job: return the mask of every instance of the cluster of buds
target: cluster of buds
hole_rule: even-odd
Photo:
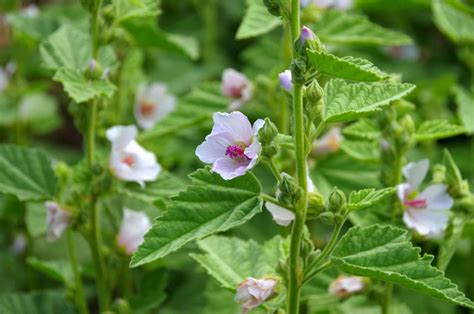
[[[278,189],[277,198],[280,203],[284,205],[292,205],[297,203],[302,196],[302,192],[295,179],[291,176],[285,173],[282,173],[282,179],[278,185]]]
[[[346,196],[344,192],[335,187],[330,194],[326,206],[326,211],[320,214],[318,218],[324,223],[332,225],[342,223],[346,214],[346,206],[347,200]]]
[[[278,129],[274,123],[268,118],[265,118],[263,127],[258,131],[258,139],[261,144],[262,148],[262,152],[261,154],[263,158],[272,159],[278,152],[278,147],[274,140],[278,134]]]

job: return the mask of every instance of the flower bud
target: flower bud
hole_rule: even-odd
[[[90,59],[88,66],[88,69],[87,76],[92,79],[98,79],[102,77],[104,71],[98,61],[94,59]]]
[[[446,175],[446,170],[445,166],[440,164],[437,164],[433,166],[432,171],[433,172],[432,179],[432,183],[439,184],[440,184],[444,183]]]
[[[403,129],[404,130],[411,134],[415,133],[416,129],[415,128],[415,124],[411,116],[407,114],[401,119],[400,124]]]
[[[242,282],[238,287],[234,300],[238,303],[242,305],[243,309],[241,311],[245,313],[261,305],[273,297],[277,294],[276,287],[279,281],[275,278],[267,278],[257,279],[249,277]]]
[[[317,192],[313,192],[308,194],[308,208],[307,212],[308,218],[315,218],[321,214],[326,209],[324,196],[321,193]]]
[[[270,159],[274,157],[278,152],[278,146],[274,143],[269,143],[271,144],[264,145],[262,148],[262,157],[265,158]]]
[[[268,118],[265,118],[265,122],[263,126],[258,132],[258,138],[260,142],[260,143],[264,145],[272,142],[278,134],[278,129],[274,123]]]
[[[303,26],[301,30],[300,41],[303,46],[308,40],[311,41],[315,40],[315,35],[312,31],[311,29],[306,26]]]
[[[304,75],[306,71],[306,62],[299,58],[298,59],[294,59],[291,64],[292,82],[295,83],[304,84],[305,82],[305,75]]]
[[[279,184],[279,192],[277,196],[278,199],[282,204],[287,205],[295,204],[301,196],[301,191],[295,179],[289,175],[283,172],[281,181]]]
[[[343,191],[339,190],[336,186],[332,191],[329,197],[329,199],[328,210],[333,213],[339,213],[345,207],[346,203],[346,196]]]
[[[280,86],[284,89],[290,93],[293,87],[292,80],[292,74],[290,70],[286,70],[282,72],[278,75]]]
[[[318,217],[321,221],[322,222],[325,224],[331,225],[335,225],[337,223],[336,219],[336,215],[332,212],[322,212]]]
[[[330,284],[329,291],[330,293],[338,297],[343,298],[355,293],[362,291],[366,285],[364,278],[360,277],[352,276],[340,276]]]

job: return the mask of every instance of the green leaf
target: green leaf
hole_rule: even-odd
[[[145,18],[156,17],[160,12],[159,5],[159,1],[153,0],[113,0],[114,5],[116,17],[116,22],[120,23],[127,20],[132,19],[140,19]]]
[[[51,162],[43,152],[37,150],[10,145],[0,145],[0,192],[8,194],[13,194],[23,201],[30,200],[43,200],[53,198],[56,186],[56,179],[53,171],[51,167]]]
[[[365,276],[392,283],[399,284],[403,286],[431,296],[443,299],[459,305],[474,309],[474,303],[467,298],[449,279],[445,278],[443,272],[430,265],[433,259],[431,255],[420,256],[420,249],[413,247],[409,240],[409,236],[406,230],[388,226],[373,225],[369,227],[353,227],[343,236],[334,251],[331,259],[333,263],[343,271],[354,275]]]
[[[247,4],[248,6],[244,17],[237,31],[236,38],[239,39],[245,39],[262,35],[269,32],[278,26],[282,24],[281,20],[277,17],[270,14],[265,6],[261,0],[247,0]]]
[[[450,220],[447,228],[445,232],[444,238],[440,248],[437,261],[437,265],[440,270],[445,271],[457,249],[458,245],[461,240],[464,227],[466,219],[463,217],[458,215],[454,215]]]
[[[472,30],[474,29],[474,14],[463,9],[461,4],[458,1],[435,0],[431,2],[434,15],[434,20],[439,29],[444,33],[452,40],[457,43],[474,43],[474,34]]]
[[[347,205],[346,205],[348,210],[356,210],[368,207],[376,204],[380,202],[388,197],[392,195],[396,192],[396,188],[389,187],[377,190],[373,188],[366,189],[357,191],[353,191],[349,196],[349,201]]]
[[[403,45],[412,43],[411,38],[401,33],[387,29],[371,22],[365,16],[347,13],[334,10],[329,10],[323,15],[322,19],[315,24],[313,28],[318,36],[323,42],[339,44],[352,44],[375,45]]]
[[[364,59],[349,57],[343,57],[341,58],[324,51],[314,51],[309,50],[308,53],[309,58],[313,65],[319,73],[333,77],[355,81],[364,81],[368,82],[373,81],[378,81],[386,78],[389,76],[384,73],[373,65],[370,61]]]
[[[28,265],[38,271],[43,273],[49,277],[59,281],[67,285],[74,283],[74,277],[70,262],[68,261],[43,261],[33,256],[29,256],[26,261]]]
[[[72,69],[61,68],[56,73],[52,79],[62,83],[67,94],[77,103],[83,103],[95,98],[101,97],[103,96],[109,98],[114,94],[116,87],[109,80],[89,80],[81,73]]]
[[[244,223],[261,211],[262,201],[259,197],[261,186],[255,177],[250,173],[232,180],[224,180],[217,173],[213,173],[207,168],[198,170],[189,176],[193,182],[185,191],[172,198],[168,211],[156,220],[152,228],[146,235],[143,243],[132,257],[131,266],[135,267],[163,257],[177,250],[189,242],[200,239],[212,234],[228,230]]]
[[[451,137],[457,135],[462,134],[466,131],[462,126],[458,125],[452,124],[447,120],[430,120],[422,123],[418,128],[415,135],[416,140],[419,141],[433,140]]]
[[[339,79],[334,79],[327,83],[324,88],[325,91],[324,96],[323,111],[322,113],[324,122],[335,122],[350,121],[377,111],[381,110],[380,107],[389,105],[392,101],[400,99],[410,93],[415,87],[414,85],[405,83],[357,83],[353,84],[347,83],[343,80]]]
[[[223,287],[234,291],[242,281],[249,277],[259,278],[263,276],[276,273],[276,267],[282,252],[281,247],[282,238],[276,237],[261,245],[252,240],[246,241],[236,238],[232,238],[220,236],[214,236],[197,242],[198,246],[207,254],[191,254],[191,256],[203,266],[211,276],[215,278]]]
[[[67,300],[63,292],[47,291],[40,291],[42,292],[7,294],[0,295],[0,313],[5,314],[37,314],[52,313],[71,314],[76,313],[74,308]]]
[[[23,96],[20,102],[18,119],[23,123],[29,126],[34,134],[45,134],[52,131],[60,126],[61,122],[58,110],[58,105],[55,98],[43,93],[31,93]]]
[[[45,206],[43,202],[39,203],[35,202],[28,202],[26,204],[25,221],[27,228],[29,234],[34,238],[41,236],[46,235],[47,231],[47,223],[46,225],[47,217],[47,211]]]
[[[456,102],[458,106],[458,115],[462,123],[465,128],[467,133],[474,134],[474,93],[468,91],[460,87],[456,87],[454,90],[455,94]]]
[[[346,136],[363,139],[370,140],[375,140],[380,138],[381,134],[376,124],[372,121],[368,119],[360,119],[355,122],[344,128],[342,132]]]
[[[370,162],[378,162],[380,159],[380,151],[378,142],[357,141],[344,139],[341,144],[341,150],[353,158],[361,161]]]
[[[464,185],[463,180],[461,173],[452,156],[449,151],[445,148],[443,159],[444,166],[446,167],[445,178],[445,182],[448,184],[450,192],[453,196],[460,196],[462,190]]]

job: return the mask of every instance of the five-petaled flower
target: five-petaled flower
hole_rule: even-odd
[[[160,83],[155,83],[150,86],[141,86],[137,93],[135,103],[135,117],[138,125],[144,129],[150,129],[158,122],[164,118],[175,109],[176,103],[176,98],[173,94],[169,93],[166,86]]]
[[[425,159],[418,162],[407,164],[403,169],[403,174],[408,181],[397,186],[398,197],[405,208],[403,220],[408,227],[415,230],[419,234],[427,238],[437,238],[443,235],[445,229],[448,223],[449,215],[449,210],[453,204],[453,200],[447,192],[447,186],[443,184],[432,184],[419,193],[418,190],[428,171],[429,167],[429,160]]]
[[[66,210],[60,207],[56,202],[48,201],[44,203],[47,210],[47,240],[50,242],[57,240],[67,228],[71,220],[71,214]]]
[[[275,295],[276,291],[277,280],[272,278],[268,278],[256,279],[250,277],[246,279],[238,286],[236,295],[235,296],[235,301],[240,304],[242,304],[242,313],[246,313],[251,310],[259,306]]]
[[[334,127],[319,139],[313,143],[313,153],[316,155],[322,155],[335,152],[339,150],[343,138],[339,127]]]
[[[136,126],[115,126],[108,129],[106,133],[107,137],[112,144],[112,150],[109,162],[110,167],[114,175],[119,179],[125,181],[134,181],[143,186],[145,181],[155,181],[161,170],[160,166],[157,162],[156,158],[154,154],[146,150],[135,141],[138,132]]]
[[[333,281],[332,281],[329,287],[329,291],[331,294],[341,298],[343,298],[355,293],[359,292],[363,290],[365,286],[364,278],[360,277],[352,276],[344,276],[342,275],[338,277]]]
[[[223,179],[228,180],[241,176],[256,165],[261,151],[261,145],[258,140],[257,134],[259,129],[264,125],[264,120],[258,119],[252,126],[247,117],[240,112],[235,111],[230,113],[214,113],[213,118],[214,124],[211,134],[206,137],[204,142],[197,147],[196,152],[197,157],[205,163],[213,164],[212,171],[217,172]]]
[[[235,110],[239,109],[243,105],[251,99],[253,92],[253,88],[251,83],[245,75],[233,69],[225,69],[222,76],[221,89],[222,94],[232,100],[229,106],[229,110]]]
[[[287,69],[288,70],[282,71],[284,72],[279,73],[278,77],[279,77],[280,86],[284,89],[290,92],[291,92],[292,88],[293,88],[292,79],[292,75],[291,71]]]
[[[149,217],[145,213],[131,210],[124,207],[123,212],[123,218],[119,233],[117,237],[117,244],[127,255],[131,255],[138,249],[139,245],[143,243],[144,236],[152,226]]]

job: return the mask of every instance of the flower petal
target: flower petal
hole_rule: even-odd
[[[225,132],[221,132],[208,135],[203,143],[200,144],[196,149],[195,154],[202,162],[207,163],[214,163],[217,159],[225,157],[225,153],[228,146],[236,144],[233,137],[230,133]]]
[[[271,214],[273,218],[274,221],[278,224],[284,226],[288,226],[295,218],[295,214],[291,211],[285,208],[279,206],[275,204],[266,201],[265,205],[267,209]]]
[[[230,113],[223,113],[215,112],[213,118],[214,122],[214,126],[212,130],[211,134],[225,132],[231,134],[235,141],[241,142],[246,145],[250,145],[250,141],[252,137],[253,133],[252,127],[248,119],[245,115],[238,111],[234,111]]]
[[[450,209],[453,205],[454,202],[451,196],[447,192],[447,186],[443,184],[434,184],[429,186],[419,194],[418,198],[427,200],[427,208],[436,210],[437,209]]]
[[[224,157],[216,160],[213,165],[212,170],[216,172],[221,175],[224,180],[230,180],[236,177],[241,176],[245,174],[247,170],[247,163],[239,162],[226,157]]]
[[[417,189],[425,178],[429,168],[429,159],[424,159],[417,162],[412,162],[406,165],[403,169],[403,173],[407,181],[410,186],[410,191]]]
[[[120,150],[125,148],[129,143],[135,139],[138,133],[137,126],[131,125],[129,126],[115,126],[110,128],[106,131],[106,135],[108,139],[112,144],[112,148],[115,150]]]

